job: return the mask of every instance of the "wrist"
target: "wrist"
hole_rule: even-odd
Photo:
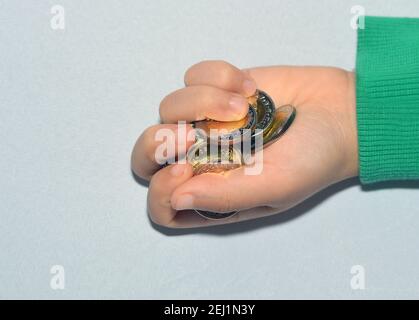
[[[343,167],[342,178],[344,179],[357,176],[359,175],[358,139],[357,125],[356,112],[356,82],[355,73],[347,71],[347,92],[346,103],[344,107],[344,111],[342,115],[342,119],[344,131],[345,155],[345,163]]]

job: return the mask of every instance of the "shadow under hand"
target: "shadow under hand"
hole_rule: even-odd
[[[199,228],[181,229],[173,229],[160,226],[154,223],[150,220],[151,223],[156,230],[168,236],[174,236],[199,233],[204,234],[210,234],[220,236],[243,233],[277,224],[281,224],[293,220],[310,211],[331,196],[343,190],[352,186],[359,185],[359,178],[352,178],[333,185],[321,191],[294,207],[284,212],[257,219],[249,220],[236,223]]]
[[[419,189],[419,180],[406,180],[402,181],[391,181],[379,182],[369,185],[365,185],[361,186],[362,190],[365,191],[373,191],[385,189]]]
[[[325,200],[344,189],[360,184],[358,177],[348,179],[330,186],[307,199],[298,205],[284,212],[260,218],[235,223],[198,228],[180,229],[175,229],[163,227],[154,223],[150,220],[151,225],[158,231],[169,236],[174,236],[199,233],[204,234],[209,234],[221,236],[240,233],[243,233],[277,224],[285,223],[295,219],[315,208]],[[404,181],[390,181],[380,182],[369,185],[361,185],[361,189],[367,192],[388,189],[419,189],[419,180],[406,180]],[[131,171],[132,175],[136,182],[145,187],[149,187],[149,181],[140,178],[135,173]]]

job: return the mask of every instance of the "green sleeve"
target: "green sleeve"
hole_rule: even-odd
[[[358,42],[356,68],[356,99],[359,153],[360,181],[365,184],[381,181],[396,180],[419,179],[419,19],[401,18],[365,17],[364,29],[358,29]]]

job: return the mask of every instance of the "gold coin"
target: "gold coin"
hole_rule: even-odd
[[[243,119],[236,121],[216,121],[211,119],[198,121],[192,123],[193,127],[197,130],[197,138],[202,140],[206,140],[210,143],[219,143],[222,141],[232,144],[236,141],[240,139],[243,135],[244,130],[254,130],[256,125],[257,115],[255,108],[249,103],[248,113]]]
[[[233,145],[221,146],[208,144],[204,141],[201,141],[194,144],[189,150],[187,156],[188,161],[192,166],[194,175],[198,175],[203,173],[210,172],[218,173],[234,169],[240,167],[242,163],[242,158],[241,153],[237,147]]]

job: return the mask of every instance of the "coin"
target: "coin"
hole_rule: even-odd
[[[274,103],[268,94],[261,90],[257,90],[254,96],[248,98],[249,104],[249,111],[245,118],[238,121],[231,122],[227,122],[208,120],[197,121],[193,123],[194,128],[198,129],[195,144],[188,150],[187,157],[188,161],[192,164],[194,175],[211,172],[218,173],[240,167],[243,163],[243,145],[250,136],[251,152],[257,152],[256,145],[256,141],[262,134],[263,140],[263,148],[272,143],[282,136],[292,123],[296,115],[296,109],[291,105],[286,105],[276,108]],[[199,214],[208,219],[223,219],[233,216],[237,211],[225,213],[221,213],[198,210],[194,210]],[[219,134],[212,134],[214,129],[218,130]],[[250,132],[250,135],[245,135]]]
[[[197,210],[193,210],[197,213],[203,217],[210,220],[216,220],[229,218],[238,213],[238,211],[234,211],[225,213],[213,212],[209,211]]]
[[[285,133],[290,126],[294,120],[296,115],[296,110],[294,106],[290,105],[283,105],[276,109],[273,124],[269,129],[265,130],[264,137],[264,141],[263,145],[265,147],[269,145],[278,139],[281,135]]]
[[[233,145],[223,146],[207,144],[204,140],[196,143],[189,149],[187,157],[188,161],[192,166],[194,175],[197,175],[208,172],[212,172],[217,173],[234,169],[239,167],[242,163],[242,156],[240,151],[237,146]]]
[[[214,142],[219,143],[222,141],[227,141],[232,144],[240,138],[245,130],[254,130],[256,123],[256,118],[257,116],[255,108],[249,104],[248,114],[241,120],[228,122],[210,120],[205,120],[197,121],[192,123],[193,127],[198,130],[197,131],[198,138],[204,140],[208,140],[208,143]]]
[[[275,110],[275,106],[271,98],[264,92],[260,90],[257,90],[256,95],[256,102],[255,106],[257,114],[257,123],[255,127],[256,129],[260,129],[267,130],[271,127],[274,121]]]

